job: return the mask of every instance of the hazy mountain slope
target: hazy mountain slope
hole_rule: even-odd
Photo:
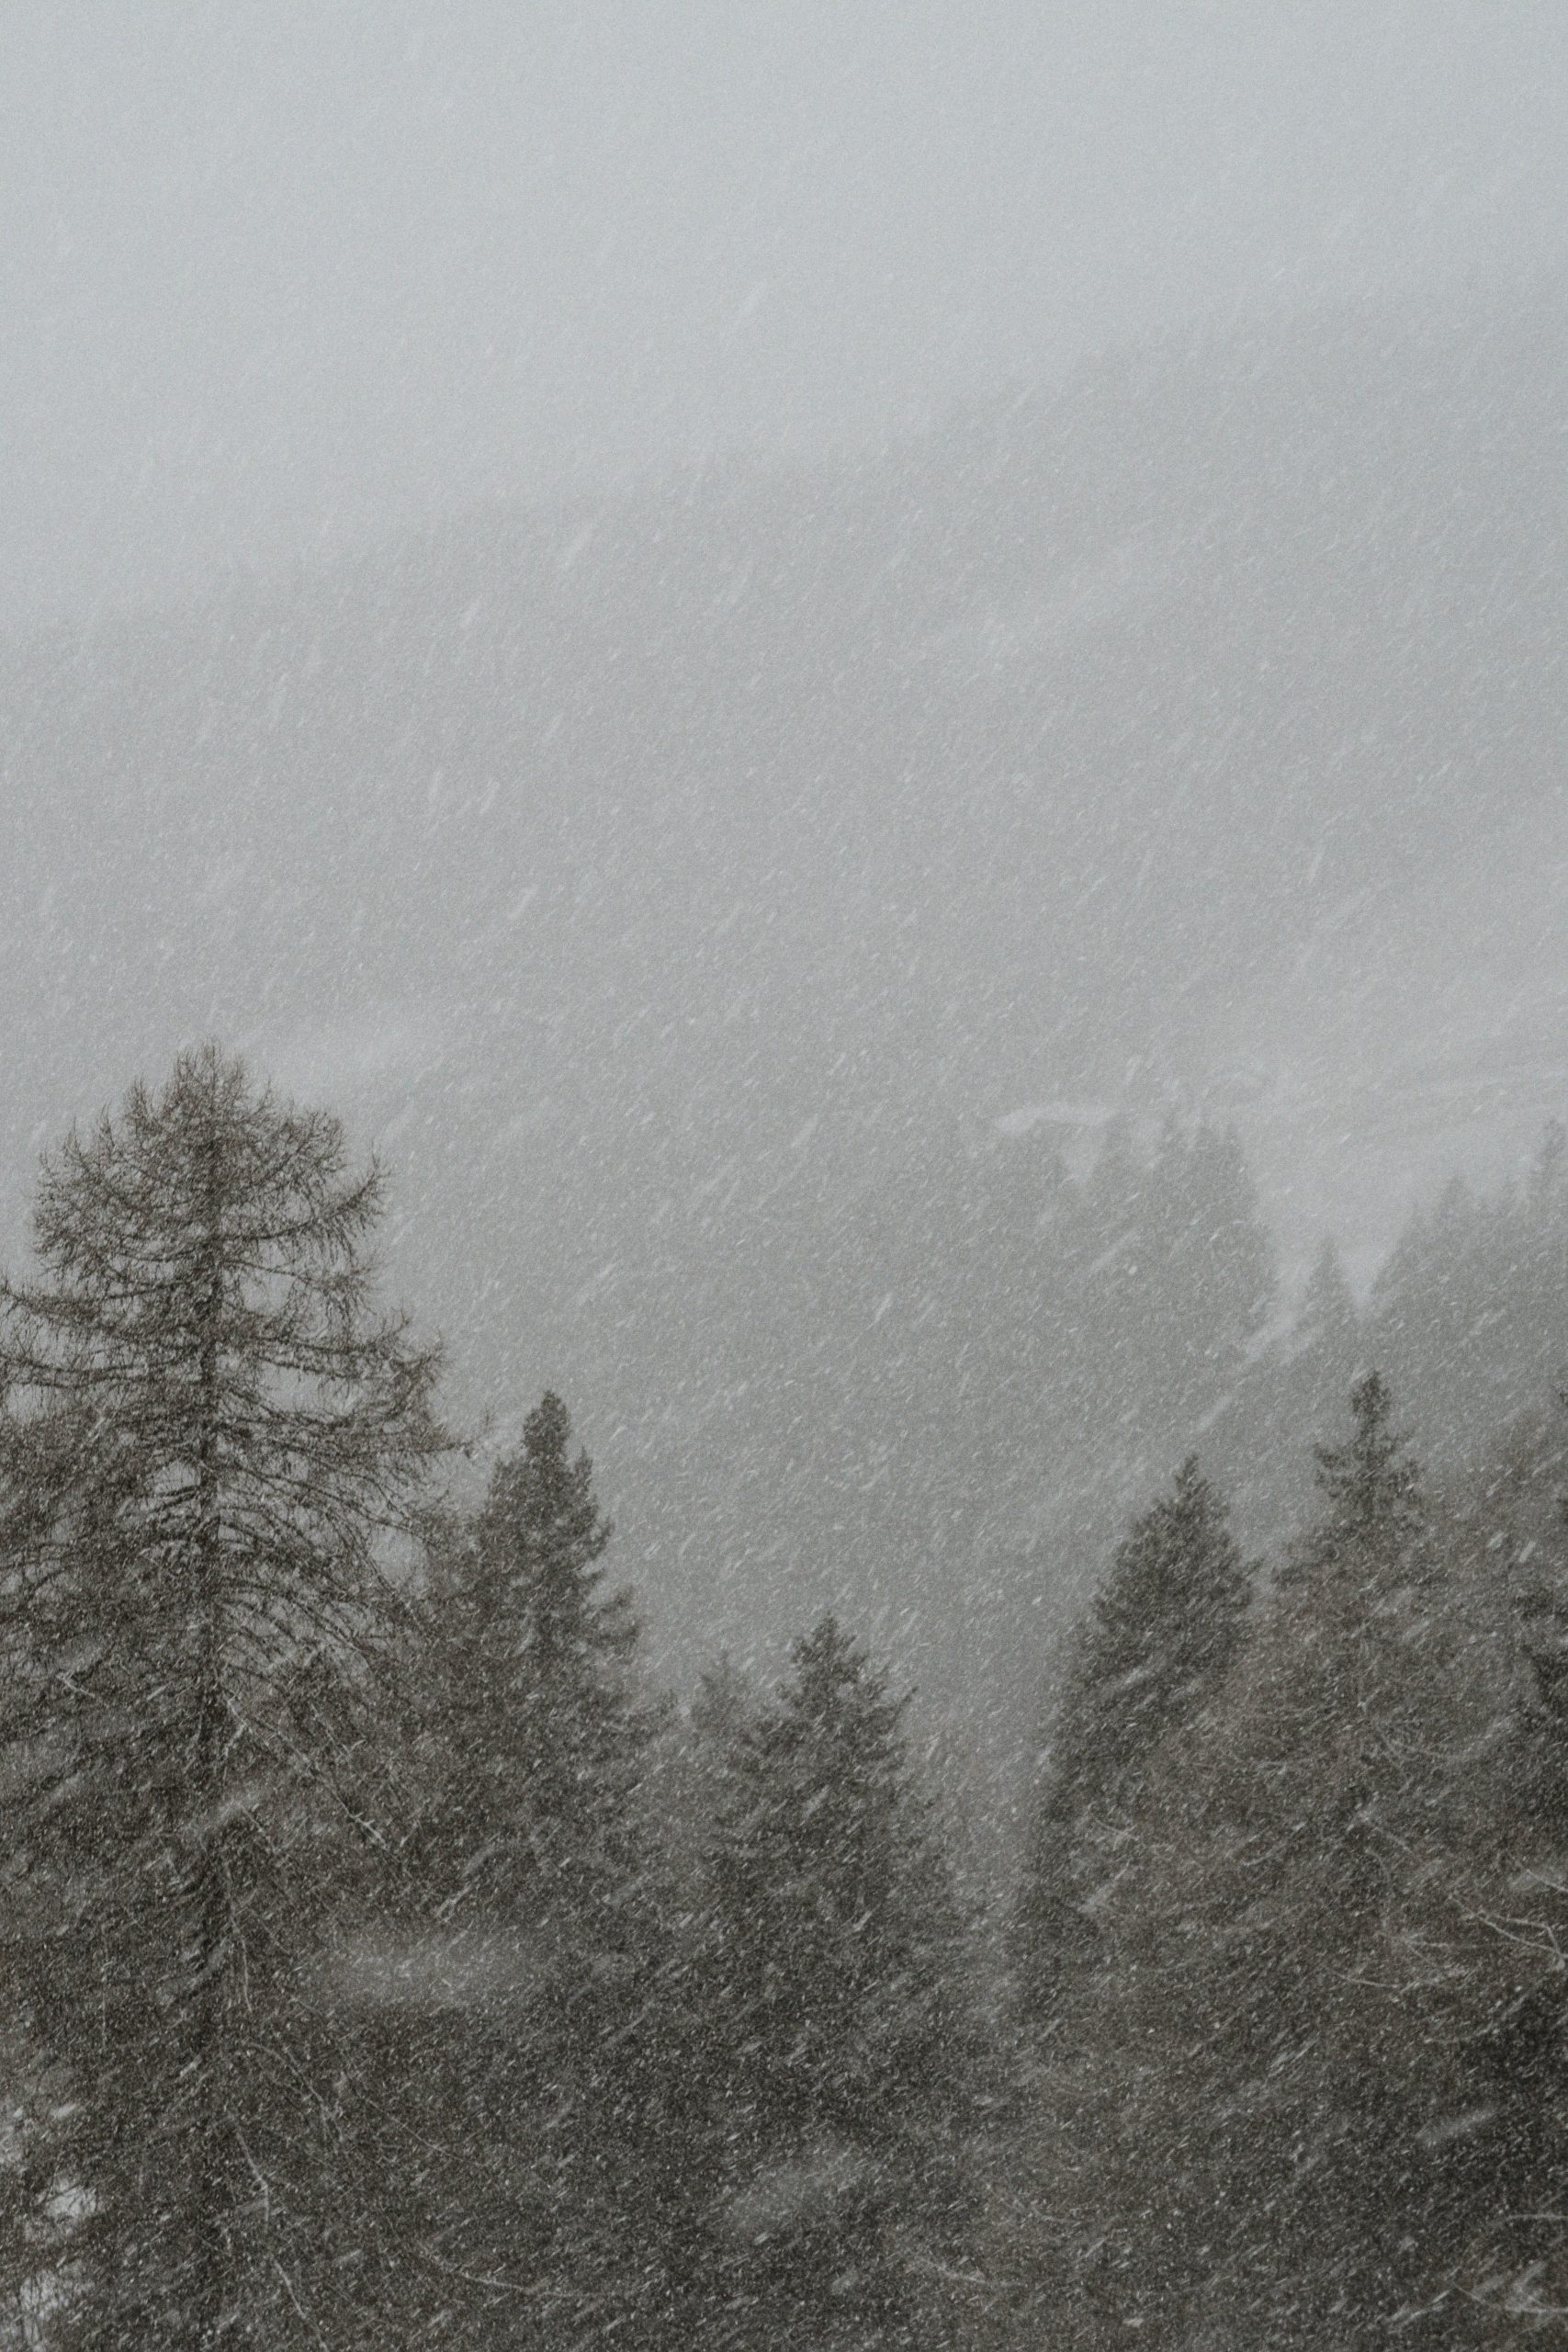
[[[1011,1554],[1049,1504],[1027,1454],[1032,1396],[1052,1371],[1029,1291],[1041,1128],[994,1151],[997,1114],[1066,1100],[1234,1103],[1292,1227],[1349,1208],[1367,1244],[1385,1231],[1411,1170],[1484,1136],[1504,1149],[1558,1098],[1562,946],[1565,312],[1559,286],[1441,318],[1373,311],[1108,361],[1058,394],[970,418],[878,462],[797,478],[716,474],[594,512],[480,516],[336,569],[4,654],[6,1157],[19,1202],[35,1144],[211,1028],[382,1139],[399,1177],[396,1283],[452,1340],[460,1404],[519,1410],[548,1379],[562,1387],[597,1452],[658,1631],[740,1640],[801,1621],[823,1589],[868,1596],[923,1649],[959,1590],[1008,1591],[976,1566]],[[968,1622],[979,1680],[998,1636]]]

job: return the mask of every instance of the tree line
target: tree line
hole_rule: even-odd
[[[979,1918],[890,1675],[832,1614],[800,1634],[776,1688],[718,1662],[684,1708],[651,1689],[592,1476],[560,1398],[546,1395],[472,1507],[457,1500],[434,1354],[378,1302],[373,1248],[383,1193],[328,1115],[293,1109],[210,1046],[52,1157],[37,1196],[35,1278],[6,1287],[0,1453],[0,1894],[6,2111],[0,2148],[0,2286],[11,2341],[55,2346],[953,2346],[1352,2343],[1396,2332],[1415,2346],[1488,2345],[1551,2328],[1568,2301],[1562,1933],[1568,1928],[1568,1600],[1552,1424],[1516,1425],[1461,1485],[1432,1494],[1401,1438],[1386,1382],[1353,1361],[1358,1310],[1321,1267],[1292,1374],[1315,1396],[1329,1321],[1349,1430],[1319,1450],[1307,1532],[1252,1561],[1197,1457],[1131,1521],[1070,1648],[1029,1810],[1020,1883]],[[1173,1381],[1184,1350],[1213,1376],[1219,1340],[1198,1319],[1145,1334]],[[1213,1229],[1170,1234],[1201,1298]],[[1191,1178],[1216,1148],[1170,1136],[1161,1146]],[[1560,1181],[1552,1163],[1517,1215],[1540,1221]],[[1101,1182],[1139,1191],[1120,1144]]]

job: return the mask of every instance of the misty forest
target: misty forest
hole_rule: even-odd
[[[57,5],[15,33],[0,138],[0,2347],[62,2352],[1476,2352],[1563,2340],[1568,2289],[1568,23],[1554,3],[884,0],[729,10],[704,0]]]

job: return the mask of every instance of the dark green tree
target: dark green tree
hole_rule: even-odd
[[[1241,1648],[1251,1589],[1249,1572],[1229,1531],[1224,1505],[1190,1455],[1178,1472],[1172,1488],[1132,1525],[1077,1635],[1060,1699],[1026,1869],[1018,1924],[1017,1969],[1023,2014],[1042,2023],[1052,2015],[1067,1973],[1094,1951],[1093,1910],[1100,1877],[1115,1864],[1116,1825],[1134,1799],[1140,1771],[1164,1737],[1192,1717],[1223,1684]]]
[[[320,2341],[376,2267],[367,2214],[355,2202],[353,2131],[320,1969],[356,1841],[350,1788],[399,1600],[389,1563],[427,1467],[445,1442],[429,1410],[434,1360],[375,1309],[367,1246],[381,1209],[378,1171],[352,1173],[336,1122],[281,1104],[210,1046],[184,1056],[161,1093],[133,1088],[122,1109],[47,1163],[33,1219],[39,1275],[4,1293],[7,1408],[0,1430],[0,1763],[5,1783],[4,1928],[8,1998],[44,2084],[27,2153],[42,2199],[12,2255],[51,2302],[51,2344],[141,2344],[164,2352]]]
[[[1331,1238],[1325,1238],[1314,1261],[1292,1331],[1292,1361],[1311,1366],[1313,1404],[1330,1401],[1322,1393],[1336,1372],[1343,1375],[1331,1398],[1337,1409],[1350,1383],[1359,1342],[1359,1316],[1340,1250]]]
[[[1495,1661],[1467,1615],[1460,1562],[1435,1526],[1381,1379],[1371,1374],[1355,1386],[1349,1439],[1319,1453],[1322,1515],[1278,1582],[1257,1631],[1213,1702],[1166,1744],[1140,1796],[1098,1924],[1104,1961],[1071,2024],[1079,2053],[1065,2054],[1053,2111],[1075,2152],[1050,2177],[1077,2205],[1075,2256],[1064,2275],[1059,2240],[1041,2269],[1085,2315],[1085,2340],[1135,2325],[1153,2343],[1179,2346],[1201,2323],[1236,2339],[1315,2346],[1398,2325],[1417,2346],[1453,2342],[1458,2286],[1447,2264],[1449,2201],[1467,2155],[1462,2120],[1477,2104],[1459,2018],[1464,1971],[1455,1951],[1456,1892],[1487,1776],[1479,1770],[1500,1698]]]
[[[589,1457],[571,1449],[570,1417],[560,1398],[548,1393],[525,1420],[521,1449],[496,1467],[485,1502],[469,1529],[448,1545],[432,1600],[431,1628],[438,1654],[434,1732],[441,1759],[420,1836],[426,1888],[455,1917],[513,1920],[523,1908],[580,1914],[615,1902],[638,1863],[635,1800],[655,1722],[634,1668],[640,1634],[628,1591],[605,1589],[601,1561],[613,1532],[595,1499]]]
[[[1460,1857],[1446,1951],[1456,2037],[1469,2064],[1464,2096],[1452,2106],[1459,2126],[1448,2154],[1454,2188],[1442,2217],[1448,2271],[1461,2286],[1468,2337],[1456,2327],[1455,2340],[1482,2346],[1531,2329],[1548,2333],[1568,2304],[1568,2252],[1560,2218],[1568,2196],[1568,2147],[1562,2126],[1568,2106],[1568,2042],[1563,1951],[1568,1942],[1568,1507],[1562,1498],[1563,1432],[1561,1411],[1551,1430],[1529,1425],[1483,1475],[1472,1508],[1475,1583],[1505,1572],[1511,1621],[1511,1682],[1492,1718],[1498,1735],[1466,1760],[1475,1792],[1471,1840]],[[1521,1472],[1527,1510],[1517,1518],[1505,1487]],[[1551,1520],[1539,1510],[1549,1484],[1556,1495]]]
[[[930,2339],[922,2315],[937,2306],[932,2276],[964,2239],[963,2138],[976,2092],[976,2049],[961,1922],[928,1801],[916,1782],[902,1728],[904,1702],[888,1697],[886,1679],[829,1615],[793,1648],[791,1674],[770,1706],[739,1713],[710,1860],[712,2015],[720,2052],[718,2126],[727,2153],[726,2195],[716,2210],[718,2340],[741,2344],[789,2342],[918,2344]]]
[[[561,1399],[548,1394],[525,1420],[521,1449],[497,1467],[483,1506],[468,1527],[448,1527],[435,1548],[422,1676],[417,1815],[404,1842],[404,1936],[413,1955],[407,2002],[381,2018],[382,2047],[414,2139],[442,2150],[441,2162],[412,2172],[411,2232],[422,2252],[426,2321],[473,2345],[591,2342],[613,2326],[651,2345],[680,2321],[697,2187],[689,2143],[699,2091],[685,2046],[698,2023],[686,2000],[690,1962],[671,1930],[670,1873],[645,1788],[663,1711],[644,1697],[636,1665],[639,1632],[628,1593],[606,1587],[602,1561],[611,1534]]]

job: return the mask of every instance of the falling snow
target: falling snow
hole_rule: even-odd
[[[1565,21],[1555,7],[927,5],[449,8],[434,0],[106,11],[58,0],[7,58],[0,959],[7,1053],[0,1119],[0,2346],[968,2352],[1474,2347],[1554,2341],[1568,2306],[1568,1213],[1564,741]]]

